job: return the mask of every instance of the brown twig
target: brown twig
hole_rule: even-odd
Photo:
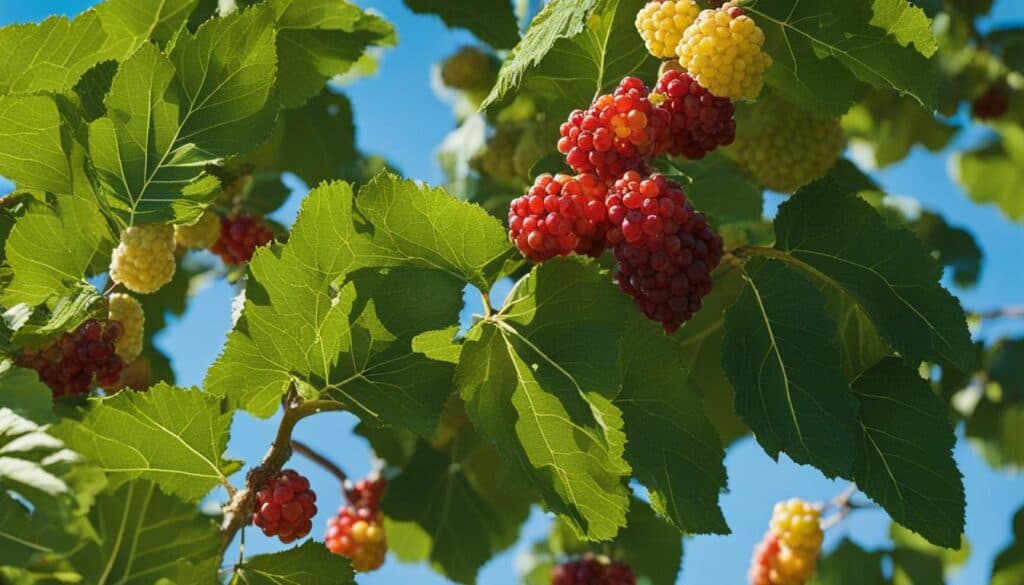
[[[225,551],[239,530],[248,523],[251,517],[258,489],[279,473],[292,454],[292,443],[291,436],[295,426],[302,419],[321,412],[344,410],[344,405],[334,401],[318,400],[299,402],[288,400],[275,438],[268,451],[259,465],[250,470],[247,475],[245,487],[235,493],[224,507],[224,515],[221,531],[222,535],[221,554]]]
[[[322,467],[336,477],[342,486],[342,490],[347,499],[352,500],[351,494],[349,476],[336,463],[299,440],[292,439],[292,447],[293,451],[302,455]]]

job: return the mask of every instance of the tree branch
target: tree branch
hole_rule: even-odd
[[[336,401],[315,400],[296,403],[289,401],[284,404],[285,409],[275,438],[266,454],[259,465],[251,469],[247,474],[245,487],[235,493],[224,507],[224,515],[221,531],[222,535],[221,550],[222,555],[239,530],[249,522],[253,512],[257,491],[274,476],[279,473],[292,454],[292,443],[291,436],[295,426],[302,419],[320,412],[344,410],[344,406]]]
[[[293,439],[292,444],[293,451],[302,455],[319,465],[336,477],[342,485],[343,493],[349,498],[350,493],[349,486],[349,477],[338,465],[325,456],[311,448],[303,442]]]

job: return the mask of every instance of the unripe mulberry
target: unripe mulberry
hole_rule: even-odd
[[[97,384],[105,388],[113,388],[117,383],[125,362],[115,353],[115,345],[125,330],[118,321],[109,321],[104,324],[96,320],[88,320],[73,331],[64,333],[50,345],[38,348],[23,348],[16,360],[19,366],[36,370],[40,380],[52,389],[55,398],[68,395],[77,395],[87,393]]]
[[[668,144],[671,116],[669,112],[653,104],[649,99],[649,92],[641,80],[627,76],[613,93],[599,96],[588,110],[574,110],[567,122],[561,125],[558,150],[565,155],[568,165],[580,173],[594,173],[604,180],[612,182],[628,170],[638,170],[651,158],[662,153]]]
[[[605,202],[611,226],[606,236],[618,262],[616,281],[620,288],[635,300],[639,309],[651,320],[661,323],[666,332],[673,333],[702,307],[702,298],[712,290],[711,273],[720,263],[723,252],[722,238],[711,230],[702,214],[694,210],[680,187],[659,174],[646,177],[632,171],[626,173],[609,192]]]
[[[109,319],[120,322],[123,328],[123,333],[115,344],[115,352],[127,363],[133,362],[141,354],[143,346],[144,322],[144,313],[142,305],[134,298],[127,294],[121,293],[115,293],[109,296]]]
[[[636,576],[629,566],[620,562],[605,562],[591,554],[585,554],[582,558],[559,565],[552,572],[552,585],[636,585]]]
[[[798,499],[777,503],[774,509],[769,531],[755,549],[748,576],[750,585],[804,585],[813,576],[823,539],[823,533],[820,521],[821,507]]]
[[[992,86],[982,95],[972,103],[972,111],[973,117],[979,120],[992,120],[1000,118],[1006,114],[1010,106],[1010,93],[1008,87],[1004,84],[997,84]]]
[[[219,217],[214,211],[206,210],[194,225],[177,225],[174,229],[174,238],[177,243],[185,248],[200,249],[207,249],[216,242],[220,234],[221,225]]]
[[[661,107],[671,112],[671,123],[670,140],[667,149],[667,153],[695,160],[703,158],[705,154],[718,148],[732,144],[735,138],[736,125],[734,119],[734,106],[730,100],[714,96],[704,88],[688,73],[669,69],[661,76],[655,90],[656,94],[665,97]]]
[[[686,29],[695,21],[700,10],[694,0],[651,0],[638,12],[635,25],[638,31],[643,39],[648,50],[653,56],[664,59],[676,57],[676,49]]]
[[[825,175],[835,164],[841,155],[845,142],[843,131],[838,118],[817,115],[806,112],[780,98],[774,97],[760,101],[738,127],[735,143],[724,151],[766,188],[777,192],[790,193],[802,186]]]
[[[676,49],[680,64],[705,88],[716,96],[737,100],[756,98],[761,92],[765,72],[772,62],[771,57],[762,50],[765,39],[763,32],[751,17],[747,15],[731,1],[718,9],[709,9],[701,12],[694,23],[686,30]]]
[[[279,473],[257,492],[256,508],[253,514],[252,522],[268,536],[276,536],[285,544],[308,535],[312,527],[311,520],[316,513],[316,494],[310,488],[309,480],[289,468]]]
[[[122,232],[120,242],[113,252],[110,267],[110,276],[112,280],[137,293],[150,293],[159,289],[171,280],[176,270],[174,231],[173,226],[160,224],[147,224],[129,227]]]
[[[493,136],[488,139],[484,148],[471,159],[470,163],[473,168],[485,176],[494,179],[517,179],[517,172],[515,164],[515,152],[523,133],[518,129],[499,127]]]
[[[488,91],[496,80],[497,76],[496,64],[489,53],[474,47],[464,47],[446,59],[441,65],[441,78],[444,84],[451,88],[464,91]]]
[[[793,549],[799,549],[816,552],[820,550],[823,539],[823,533],[820,523],[821,510],[819,506],[795,498],[784,502],[780,502],[775,506],[770,526],[772,532],[776,535],[783,546]]]
[[[605,250],[605,235],[608,225],[604,201],[607,190],[605,183],[595,175],[584,173],[574,177],[562,174],[554,176],[547,174],[539,176],[527,194],[512,201],[509,210],[509,238],[526,257],[535,262],[542,262],[557,256],[565,256],[574,252],[598,257]]]
[[[349,558],[354,568],[361,572],[373,571],[383,564],[387,549],[383,515],[379,512],[379,505],[386,483],[384,479],[379,477],[360,480],[347,491],[348,503],[340,508],[337,515],[329,520],[325,540],[327,548],[333,553]]]
[[[211,251],[218,255],[227,265],[235,265],[250,261],[257,248],[270,243],[274,236],[272,230],[259,217],[247,215],[239,215],[221,218],[221,228],[219,237],[215,244],[211,247]]]

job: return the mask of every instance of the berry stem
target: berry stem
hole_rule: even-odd
[[[823,520],[821,524],[822,530],[827,530],[840,524],[853,511],[862,507],[853,503],[851,498],[859,491],[855,483],[850,485],[834,498],[833,498],[828,507],[835,508],[836,513]]]
[[[314,400],[299,402],[289,400],[284,403],[284,412],[279,425],[276,436],[269,449],[259,465],[251,469],[247,475],[245,487],[233,494],[225,506],[221,532],[221,556],[234,537],[251,519],[257,491],[272,477],[279,473],[292,454],[292,443],[291,436],[295,426],[302,419],[321,412],[345,410],[344,405],[336,401],[322,400]],[[291,389],[287,395],[293,396]]]
[[[338,465],[328,458],[301,441],[292,438],[291,446],[293,451],[302,455],[322,467],[336,477],[341,484],[347,499],[351,500],[349,487],[349,477]]]

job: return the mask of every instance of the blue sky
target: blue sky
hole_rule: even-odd
[[[384,54],[379,74],[347,88],[355,107],[359,144],[365,151],[383,153],[408,176],[436,184],[443,179],[432,152],[454,125],[451,110],[430,90],[430,65],[474,39],[469,34],[447,31],[437,18],[412,15],[399,0],[357,0],[361,5],[374,8],[397,25],[401,45]],[[809,499],[829,499],[846,486],[825,480],[818,471],[784,459],[777,463],[769,459],[753,441],[746,439],[730,450],[727,461],[731,485],[721,502],[734,534],[727,537],[699,537],[687,540],[680,584],[743,583],[751,548],[766,529],[773,502],[793,496]],[[943,213],[949,222],[974,232],[986,256],[980,285],[967,291],[955,290],[969,309],[1024,304],[1024,273],[1020,269],[1020,251],[1024,249],[1024,226],[1007,221],[996,208],[975,206],[949,179],[945,156],[916,151],[903,164],[875,175],[890,193],[915,196],[927,207]],[[992,557],[1009,542],[1011,514],[1024,503],[1024,477],[995,473],[962,441],[955,452],[965,478],[968,506],[967,535],[975,551],[967,565],[949,579],[952,585],[977,585],[987,582]],[[231,285],[216,281],[191,300],[192,309],[159,337],[160,346],[172,356],[180,384],[201,384],[206,368],[218,356],[230,324]],[[348,433],[355,420],[347,414],[327,414],[302,422],[296,435],[339,461],[353,476],[365,473],[372,467],[366,443]],[[516,584],[516,558],[527,549],[531,541],[545,533],[549,520],[537,510],[524,528],[521,543],[486,566],[480,577],[482,584]],[[256,421],[241,413],[234,428],[229,453],[252,463],[262,456],[273,434],[276,420]],[[56,0],[48,2],[0,2],[0,23],[37,20],[55,12],[72,15],[93,3],[85,0]],[[847,535],[869,547],[884,545],[889,521],[881,511],[857,512],[828,538],[828,543]],[[422,566],[402,565],[392,558],[383,570],[359,579],[365,584],[437,584],[447,582]],[[295,459],[295,468],[310,476],[318,491],[321,504],[313,535],[320,539],[323,525],[342,499],[330,477],[303,459]],[[1024,23],[1024,4],[1016,0],[997,0],[993,17],[983,24]],[[1020,322],[987,322],[977,334],[990,338],[1000,334],[1024,334]],[[249,554],[277,550],[277,542],[250,530],[246,547]],[[286,222],[293,217],[302,193],[298,193],[276,216]],[[961,136],[960,144],[971,144],[984,137],[983,131],[972,129]],[[478,310],[468,304],[466,314]],[[769,213],[777,200],[768,202]]]

